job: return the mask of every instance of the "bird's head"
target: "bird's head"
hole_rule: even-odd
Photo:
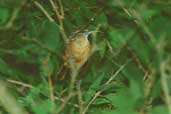
[[[98,32],[100,31],[94,31],[96,30],[92,31],[85,30],[85,31],[80,32],[76,32],[70,36],[72,37],[70,38],[75,38],[73,39],[77,38],[75,39],[82,38],[88,38],[88,36],[94,33]]]

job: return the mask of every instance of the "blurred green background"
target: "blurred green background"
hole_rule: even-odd
[[[91,30],[100,30],[94,42],[97,46],[98,51],[95,51],[79,74],[77,80],[80,79],[80,91],[73,96],[68,101],[64,98],[68,93],[70,80],[69,78],[61,82],[55,80],[62,64],[62,51],[65,44],[60,31],[60,23],[55,13],[49,0],[0,0],[0,87],[0,114],[58,114],[147,114],[171,114],[171,95],[170,97],[171,87],[171,0],[60,0],[53,0],[59,11],[62,6],[65,15],[63,20],[64,30],[69,37],[74,31],[86,29]],[[50,81],[54,82],[51,88]],[[12,108],[17,104],[16,110]],[[55,96],[55,100],[52,99],[53,95]],[[111,79],[110,83],[105,83]],[[74,89],[77,91],[77,85]],[[50,90],[53,86],[53,91]]]

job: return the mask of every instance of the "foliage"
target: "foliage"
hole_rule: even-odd
[[[61,27],[60,18],[56,16],[55,12],[49,0],[0,0],[0,80],[6,83],[9,89],[11,96],[16,98],[18,104],[26,111],[30,114],[55,114],[59,113],[64,114],[126,114],[171,114],[170,96],[171,88],[171,83],[170,79],[171,71],[171,46],[171,34],[170,30],[171,26],[171,1],[156,0],[152,1],[146,0],[71,0],[53,0],[59,11],[63,7],[64,15],[63,26],[68,38],[74,31],[86,29],[91,30],[98,30],[97,36],[90,36],[90,42],[96,44],[97,48],[78,75],[74,86],[74,90],[79,91],[66,101],[69,92],[70,84],[70,78],[60,81],[55,81],[62,66],[62,52],[65,45],[65,42],[61,33]],[[6,109],[0,99],[0,114],[12,113]],[[54,94],[55,100],[52,99]],[[59,1],[63,2],[61,5]]]

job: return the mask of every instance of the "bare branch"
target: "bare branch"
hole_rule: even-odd
[[[6,110],[9,114],[28,114],[17,102],[15,98],[9,93],[5,83],[1,81],[0,82],[0,94],[1,98],[0,96],[0,102],[1,104]]]
[[[38,1],[34,1],[34,3],[43,13],[48,19],[50,22],[54,22],[54,20],[45,9]]]
[[[26,83],[14,80],[7,79],[9,80],[6,81],[17,85],[18,85],[29,88],[33,88],[33,86],[29,84],[26,84]]]
[[[64,108],[65,106],[68,102],[75,94],[76,93],[71,93],[65,98],[64,99],[64,100],[62,104],[60,104],[56,112],[56,114],[60,114],[60,113]]]
[[[8,79],[7,82],[18,85],[32,89],[35,88],[35,87],[30,84],[24,83],[19,81],[13,80]],[[65,102],[65,99],[63,98],[59,98],[61,97],[54,96],[54,99],[60,101],[61,102]],[[70,102],[67,102],[67,105],[71,105],[77,108],[80,107],[76,104],[74,104]]]
[[[48,78],[49,88],[50,98],[53,103],[54,103],[55,99],[53,88],[53,85],[51,75],[49,75]]]
[[[165,72],[165,69],[167,65],[166,66],[166,61],[162,61],[160,65],[160,71],[161,75],[160,73],[161,77],[161,84],[164,94],[165,101],[168,108],[168,113],[171,114],[171,98],[169,94],[169,88],[167,84],[167,76]]]
[[[85,114],[88,110],[91,105],[95,100],[98,96],[99,98],[99,96],[103,91],[104,90],[100,90],[98,91],[97,91],[93,97],[87,105],[84,110],[82,114]],[[106,84],[112,83],[111,82],[116,76],[118,76],[118,75],[125,67],[128,63],[130,61],[128,61],[123,65],[110,77],[105,83]]]
[[[83,110],[83,103],[82,94],[80,86],[80,82],[78,82],[77,85],[77,93],[78,97],[79,109],[79,113],[82,114]]]

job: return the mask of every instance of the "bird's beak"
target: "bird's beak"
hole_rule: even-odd
[[[86,35],[88,35],[99,32],[101,31],[90,31],[86,33],[88,34]]]

